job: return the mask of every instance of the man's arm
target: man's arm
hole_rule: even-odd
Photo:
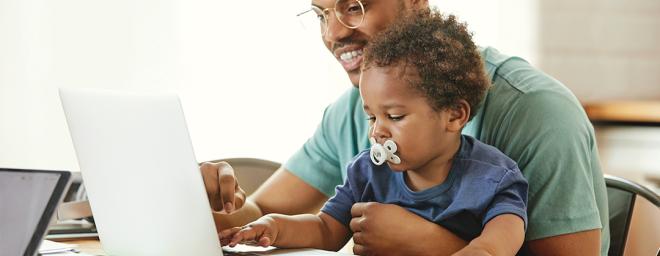
[[[254,194],[249,197],[249,201],[253,201],[261,210],[263,214],[274,213],[288,214],[289,215],[308,213],[316,214],[323,205],[328,199],[328,197],[312,186],[282,167],[275,172]]]
[[[572,255],[600,255],[601,236],[600,229],[595,229],[586,231],[555,236],[529,241],[527,241],[530,252],[534,255],[540,256],[551,255],[555,256]]]
[[[449,255],[460,250],[465,247],[467,243],[449,231],[438,225],[430,222],[396,205],[373,203],[356,203],[352,210],[353,216],[350,227],[354,234],[354,253],[364,255],[376,254],[411,255]],[[600,247],[600,229],[548,237],[527,242],[530,252],[534,255],[542,256],[547,255],[599,255]],[[409,246],[413,240],[415,246]]]
[[[216,226],[222,229],[244,225],[266,214],[273,213],[278,213],[291,215],[295,214],[312,213],[317,213],[320,208],[328,198],[322,193],[285,169],[281,167],[263,184],[258,189],[255,193],[248,198],[243,206],[230,214],[217,211],[213,213]]]

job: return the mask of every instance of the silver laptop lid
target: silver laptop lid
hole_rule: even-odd
[[[60,89],[60,96],[101,241],[106,252],[112,255],[222,255],[203,181],[194,156],[190,138],[178,97],[173,94],[144,94],[82,89]]]

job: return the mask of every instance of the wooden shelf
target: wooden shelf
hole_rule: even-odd
[[[585,111],[592,122],[599,123],[632,123],[639,124],[660,125],[660,101],[613,101],[609,102],[595,102],[584,104]]]

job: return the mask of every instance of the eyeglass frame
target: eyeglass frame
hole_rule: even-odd
[[[336,0],[333,8],[328,7],[322,10],[319,6],[312,5],[311,9],[302,12],[296,15],[298,17],[312,11],[318,10],[324,17],[325,28],[322,32],[322,36],[326,34],[329,28],[328,14],[330,10],[334,11],[336,20],[345,27],[351,29],[356,29],[363,24],[366,12],[363,5],[362,1],[358,0],[348,0],[350,1],[354,1],[358,3],[362,12],[362,16],[359,23],[354,26],[350,26],[344,23],[340,17],[336,9],[338,2],[343,0]]]

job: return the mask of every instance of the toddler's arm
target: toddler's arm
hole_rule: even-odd
[[[314,248],[337,251],[349,240],[349,229],[329,215],[322,212],[316,215],[308,214],[291,216],[279,214],[268,214],[245,226],[228,229],[220,232],[221,242],[223,246],[228,245],[233,247],[240,242],[249,241],[256,241],[258,245],[266,247],[270,245],[282,248]]]
[[[503,214],[495,217],[488,222],[486,224],[480,236],[471,241],[466,247],[454,254],[454,256],[483,255],[501,256],[506,255],[515,255],[521,247],[524,240],[525,233],[524,226],[524,222],[522,218],[514,214]]]

